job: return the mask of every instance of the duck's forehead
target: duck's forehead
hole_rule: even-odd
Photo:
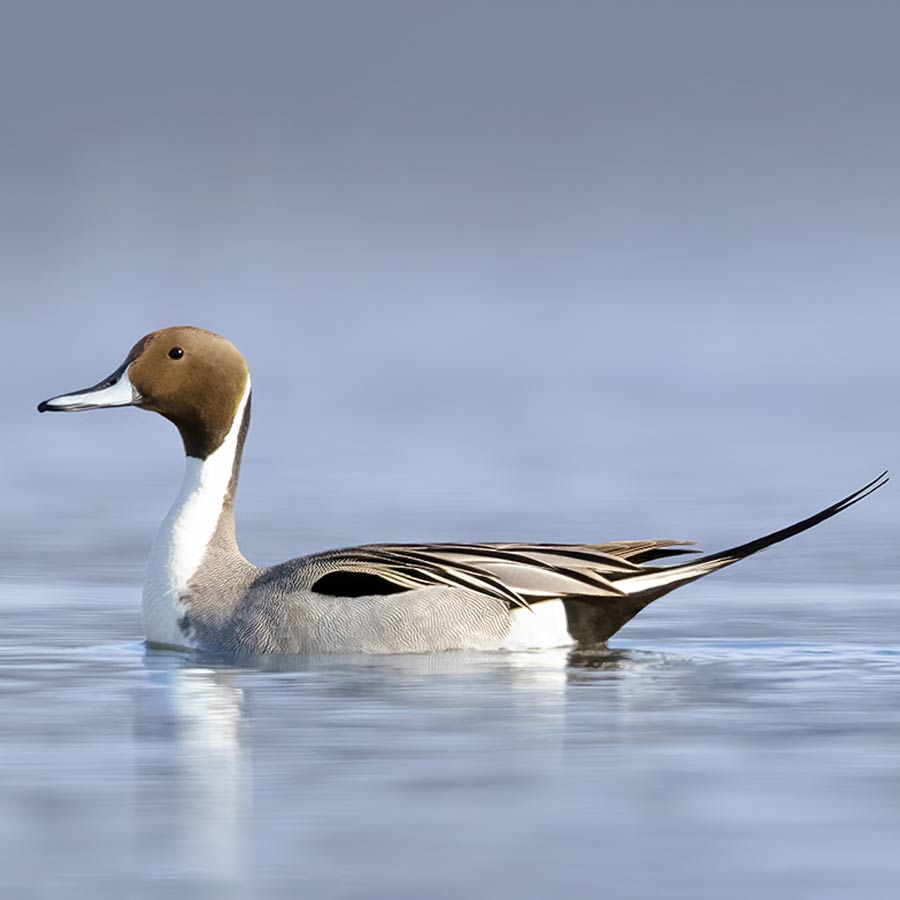
[[[131,350],[128,356],[129,361],[165,355],[173,348],[179,347],[196,355],[206,356],[224,361],[229,358],[243,362],[241,354],[228,340],[213,332],[192,326],[173,326],[149,333],[140,339]]]
[[[216,333],[192,326],[172,326],[149,333],[139,343],[144,351],[153,345],[164,344],[175,346],[185,345],[197,350],[208,348],[212,350],[217,347],[232,346],[226,339]],[[167,345],[166,350],[171,349]]]

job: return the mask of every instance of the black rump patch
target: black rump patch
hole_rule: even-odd
[[[321,594],[340,597],[353,597],[395,594],[405,592],[408,588],[395,584],[380,576],[364,572],[344,571],[339,570],[328,573],[313,584],[312,590]]]

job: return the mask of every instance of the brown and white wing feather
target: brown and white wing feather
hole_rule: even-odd
[[[430,586],[451,586],[475,591],[516,607],[528,608],[537,601],[572,598],[595,599],[644,596],[647,603],[671,589],[726,566],[806,530],[862,500],[888,482],[885,472],[867,485],[816,514],[787,527],[736,547],[690,561],[664,566],[651,565],[656,559],[696,552],[688,541],[666,540],[623,541],[589,545],[496,543],[468,543],[368,545],[318,555],[307,560],[314,577],[312,590],[339,596],[363,596],[363,590],[379,593],[390,592],[391,587],[406,590]],[[338,577],[352,572],[364,577],[355,580]],[[376,590],[380,583],[389,590]]]
[[[405,590],[439,585],[464,588],[495,597],[511,607],[528,607],[537,602],[574,596],[600,598],[625,596],[625,591],[615,585],[616,580],[643,574],[644,566],[628,557],[642,560],[649,554],[661,555],[686,551],[667,549],[685,543],[674,541],[637,541],[596,545],[489,543],[368,545],[330,552],[316,556],[317,579],[313,590],[348,590],[348,580],[334,581],[335,572],[357,573]],[[373,581],[359,581],[373,591]]]

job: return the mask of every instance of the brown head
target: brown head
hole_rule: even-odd
[[[122,365],[110,376],[92,387],[52,398],[39,404],[38,411],[74,411],[121,406],[132,406],[156,412],[173,422],[179,428],[187,455],[204,459],[220,446],[231,428],[249,382],[249,372],[244,358],[232,344],[217,334],[191,326],[178,326],[155,331],[141,339],[131,350]]]

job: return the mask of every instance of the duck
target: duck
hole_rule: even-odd
[[[243,656],[316,653],[428,653],[456,650],[522,650],[571,645],[601,646],[640,611],[665,594],[807,530],[864,499],[888,481],[886,472],[840,501],[801,521],[733,548],[698,557],[691,541],[667,539],[623,540],[592,544],[532,543],[435,543],[373,544],[325,551],[269,566],[257,566],[243,557],[236,538],[234,504],[251,412],[251,378],[246,360],[234,345],[216,333],[190,325],[159,329],[141,338],[111,375],[91,387],[53,397],[38,404],[38,412],[73,412],[126,406],[154,412],[177,426],[187,462],[181,487],[153,542],[142,592],[142,618],[148,646]]]

